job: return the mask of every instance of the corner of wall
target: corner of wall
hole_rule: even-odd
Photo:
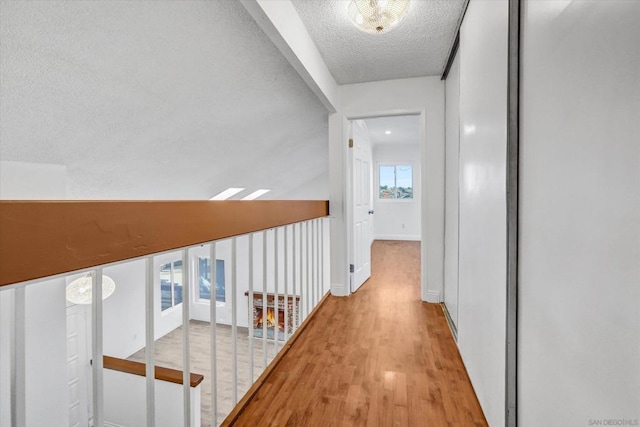
[[[440,303],[442,302],[441,293],[440,291],[428,290],[423,294],[422,299],[424,302],[433,303]]]
[[[347,287],[342,284],[331,283],[331,295],[341,297],[349,296],[351,294],[350,293]]]

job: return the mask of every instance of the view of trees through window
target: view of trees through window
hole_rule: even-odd
[[[412,165],[381,165],[379,168],[379,199],[413,199],[413,186]]]

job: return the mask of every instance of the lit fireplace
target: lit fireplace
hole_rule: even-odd
[[[267,322],[267,328],[274,328],[275,324],[275,316],[273,308],[267,308],[266,318]],[[263,328],[264,313],[262,308],[256,310],[257,318],[253,328]],[[284,331],[285,326],[284,315],[284,311],[279,312],[278,331]]]
[[[283,294],[278,296],[278,304],[277,311],[274,305],[274,294],[268,293],[267,296],[266,319],[266,330],[268,339],[274,339],[276,329],[277,331],[277,339],[281,341],[285,339],[285,324],[287,329],[287,334],[291,335],[295,329],[299,324],[299,296],[288,296],[288,300],[287,315],[288,319],[285,323],[285,303]],[[253,320],[253,337],[262,339],[264,330],[264,320],[263,293],[254,293],[250,312]],[[294,306],[294,297],[295,299],[296,308],[295,319],[293,314]],[[248,291],[244,294],[248,296]],[[276,310],[277,312],[277,321],[276,318]]]

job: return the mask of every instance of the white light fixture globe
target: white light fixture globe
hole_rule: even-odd
[[[71,282],[66,288],[66,300],[74,304],[92,304],[92,278],[90,274],[79,278]],[[102,279],[102,298],[103,300],[109,297],[115,291],[115,282],[109,277],[103,274]]]
[[[404,18],[408,11],[409,7],[409,0],[351,0],[348,9],[349,16],[356,27],[365,32],[373,34],[378,34],[388,32],[400,22]]]

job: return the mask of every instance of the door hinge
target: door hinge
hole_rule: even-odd
[[[354,273],[355,270],[354,265],[355,264],[350,264],[349,268],[350,272],[350,273]]]
[[[354,142],[353,144],[353,139],[349,139],[348,144],[349,148],[353,148]]]

